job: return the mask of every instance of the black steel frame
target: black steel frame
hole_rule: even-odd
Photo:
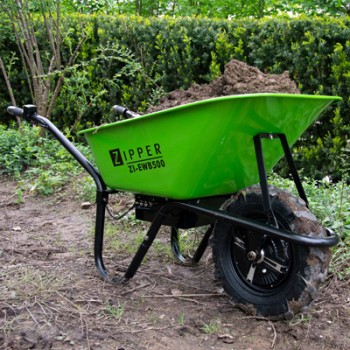
[[[132,278],[135,274],[157,235],[160,228],[167,217],[175,209],[191,212],[210,217],[215,221],[222,220],[230,222],[233,226],[237,226],[275,238],[281,239],[295,244],[312,246],[327,247],[338,244],[338,238],[335,233],[327,229],[328,237],[324,238],[316,238],[301,234],[295,234],[277,228],[270,201],[261,139],[265,138],[270,139],[278,138],[280,141],[300,197],[307,203],[307,199],[290,151],[285,134],[279,133],[260,133],[254,137],[254,143],[264,207],[269,219],[267,224],[264,224],[233,215],[219,209],[208,208],[185,201],[166,201],[158,210],[149,228],[147,233],[123,276],[120,277],[120,282]],[[103,260],[103,249],[105,218],[106,208],[110,194],[117,192],[108,189],[98,171],[54,125],[48,119],[36,114],[36,107],[32,105],[26,105],[23,109],[9,106],[8,110],[12,115],[22,116],[27,120],[48,130],[93,178],[96,185],[96,206],[94,252],[95,264],[100,276],[104,279],[110,279]],[[198,262],[201,258],[208,245],[213,226],[210,225],[192,258],[192,262]],[[174,254],[181,260],[183,260],[178,244],[177,232],[172,227],[172,246]]]

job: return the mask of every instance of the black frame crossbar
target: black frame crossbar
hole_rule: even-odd
[[[260,184],[264,200],[264,209],[268,211],[272,209],[268,201],[268,191],[267,176],[265,168],[263,152],[262,144],[260,139],[268,139],[272,140],[277,138],[280,140],[282,148],[284,152],[289,169],[297,189],[300,198],[304,200],[308,208],[308,201],[300,178],[291,153],[285,133],[260,133],[253,137],[254,142],[256,157],[257,160]]]

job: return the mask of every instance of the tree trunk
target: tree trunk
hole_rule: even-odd
[[[12,105],[15,106],[17,105],[16,102],[13,92],[12,86],[5,67],[3,61],[1,57],[0,58],[0,66],[7,88],[8,91],[10,96],[11,102]],[[16,116],[16,118],[18,126],[21,126],[21,118]]]
[[[31,0],[15,0],[0,3],[0,8],[7,14],[13,29],[28,81],[29,88],[33,96],[33,101],[37,106],[37,113],[49,119],[62,87],[66,71],[64,70],[72,66],[77,57],[86,38],[85,34],[66,63],[62,62],[61,53],[62,35],[60,27],[61,18],[60,7],[60,1],[40,2],[42,17],[46,36],[48,41],[43,54],[37,41],[35,24],[38,23],[38,19],[33,20],[29,6]],[[10,84],[10,80],[6,75],[5,69],[1,67],[7,86],[13,105],[15,100],[13,94]],[[58,78],[56,72],[60,72]]]

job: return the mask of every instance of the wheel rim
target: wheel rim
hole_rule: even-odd
[[[291,269],[293,261],[293,252],[292,245],[285,241],[278,239],[273,239],[269,237],[262,238],[262,244],[256,252],[248,251],[247,246],[247,235],[255,234],[242,228],[233,228],[231,237],[230,248],[231,259],[234,269],[242,282],[247,286],[261,292],[274,291],[283,285],[288,279]],[[249,218],[262,222],[266,221],[266,217],[261,212],[253,215],[249,215]],[[288,230],[289,226],[285,221],[280,218],[276,217],[281,229]]]

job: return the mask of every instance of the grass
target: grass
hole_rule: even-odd
[[[177,319],[179,326],[184,326],[185,322],[185,315],[182,311],[178,316]]]
[[[344,183],[345,182],[332,183],[327,180],[320,181],[316,181],[308,179],[304,179],[303,184],[309,203],[310,209],[322,224],[336,231],[342,239],[349,240],[350,236],[350,202],[346,199],[350,197],[350,186]],[[272,184],[279,188],[285,189],[296,195],[298,195],[293,181],[279,177],[275,174],[272,174],[270,178]]]
[[[222,328],[221,321],[220,319],[214,319],[216,320],[212,320],[208,323],[205,323],[201,328],[201,329],[204,333],[209,335],[216,334],[220,332]]]
[[[34,300],[39,294],[42,299],[49,298],[53,294],[61,287],[63,282],[61,278],[54,273],[48,274],[43,274],[41,270],[34,266],[22,266],[19,268],[13,269],[3,272],[1,279],[5,280],[8,282],[2,287],[7,289],[0,293],[2,295],[8,295],[10,299],[17,301],[27,301]]]
[[[64,286],[65,282],[62,277],[53,271],[49,272],[42,270],[36,266],[28,266],[20,264],[21,265],[7,266],[0,272],[0,303],[2,306],[2,320],[0,323],[0,338],[2,333],[5,338],[16,328],[21,327],[21,323],[28,319],[32,319],[37,324],[37,316],[33,316],[32,310],[36,304],[43,308],[45,305],[50,304],[52,299],[56,298],[60,289]],[[23,313],[18,311],[24,309]],[[51,319],[47,316],[49,323]]]
[[[120,321],[124,313],[124,304],[118,302],[118,304],[117,306],[109,304],[108,303],[105,307],[105,313],[118,321]]]

